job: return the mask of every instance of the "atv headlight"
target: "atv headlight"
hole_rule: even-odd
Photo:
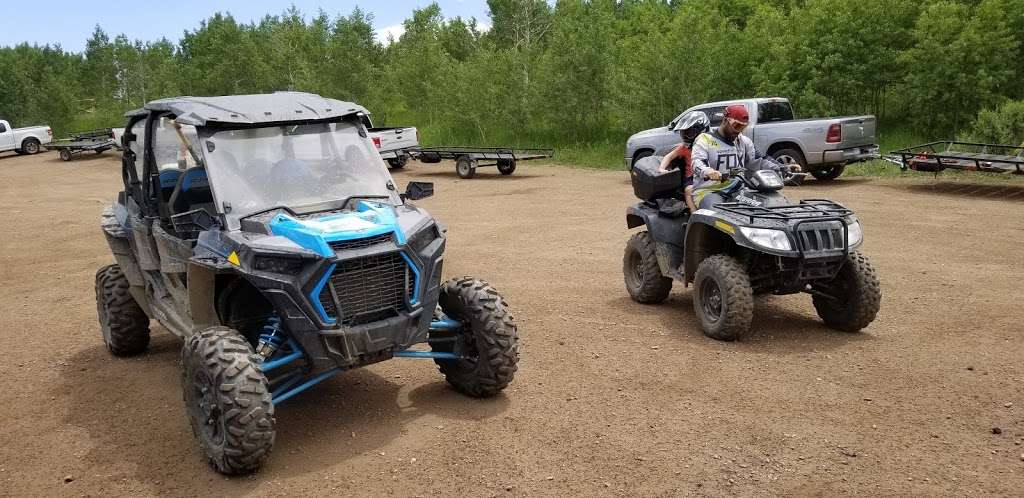
[[[793,250],[786,232],[780,230],[748,227],[739,227],[742,234],[750,241],[760,246],[776,250],[787,251]]]
[[[854,221],[848,225],[848,247],[852,247],[862,241],[863,235],[859,221]]]

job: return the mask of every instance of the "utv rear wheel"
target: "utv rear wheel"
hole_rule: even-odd
[[[753,296],[748,274],[743,267],[732,257],[722,254],[709,256],[699,264],[695,276],[693,301],[696,315],[706,336],[719,340],[730,341],[740,339],[748,332],[753,314]]]
[[[830,181],[839,177],[843,172],[845,168],[845,164],[838,164],[811,170],[811,175],[820,181]]]
[[[131,356],[139,354],[146,350],[150,341],[149,318],[130,294],[128,280],[118,265],[114,264],[103,267],[97,271],[95,285],[98,317],[104,342],[110,352],[117,356]]]
[[[476,161],[472,158],[466,155],[457,157],[456,166],[456,171],[458,176],[463,179],[470,179],[475,176],[476,166]]]
[[[835,278],[828,282],[814,285],[812,289],[820,293],[813,296],[812,302],[820,318],[831,328],[852,333],[858,332],[870,324],[875,318],[880,307],[881,295],[880,285],[877,275],[866,256],[853,251]]]
[[[642,231],[633,235],[627,243],[623,259],[623,271],[626,288],[632,299],[640,303],[651,304],[661,303],[668,297],[672,286],[672,279],[663,276],[655,253],[655,244],[648,231]]]
[[[182,392],[192,430],[209,462],[221,473],[231,475],[256,472],[268,457],[275,440],[274,408],[266,377],[258,367],[258,361],[246,339],[236,331],[227,327],[217,326],[205,329],[188,338],[182,351]]]
[[[435,359],[437,364],[449,383],[458,391],[469,396],[480,398],[494,396],[506,387],[513,379],[518,365],[518,334],[507,304],[497,291],[484,281],[468,277],[449,280],[442,286],[439,301],[442,311],[451,319],[461,322],[464,326],[454,333],[450,332],[431,332],[431,339],[451,338],[455,341],[433,342],[431,346],[433,351],[456,353],[464,356],[459,359]]]

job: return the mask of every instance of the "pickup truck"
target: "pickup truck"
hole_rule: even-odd
[[[400,169],[404,167],[410,158],[409,150],[419,148],[419,133],[415,127],[374,127],[368,114],[361,114],[360,118],[368,133],[369,137],[378,150],[382,158],[386,160],[391,169]]]
[[[40,152],[42,145],[52,141],[52,129],[48,126],[39,126],[19,128],[12,128],[8,121],[4,120],[0,120],[0,152],[13,150],[19,154],[35,154]]]
[[[798,163],[818,180],[831,180],[840,176],[846,165],[879,157],[878,147],[875,143],[876,118],[870,115],[850,117],[796,119],[791,105],[787,99],[775,97],[734,100],[707,103],[687,108],[665,126],[639,132],[629,137],[626,144],[625,165],[628,170],[642,157],[664,154],[681,141],[677,133],[672,131],[673,126],[686,113],[697,110],[705,112],[715,129],[723,120],[725,107],[740,103],[746,107],[750,116],[750,124],[743,133],[752,139],[756,149],[784,163]]]

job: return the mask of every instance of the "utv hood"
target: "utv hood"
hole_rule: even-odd
[[[334,253],[330,246],[330,242],[359,239],[393,232],[399,245],[405,243],[405,235],[399,223],[393,206],[385,204],[366,201],[359,201],[354,211],[327,214],[319,217],[297,218],[282,212],[273,216],[267,225],[273,235],[284,237],[304,248],[315,252],[324,257],[331,257]]]

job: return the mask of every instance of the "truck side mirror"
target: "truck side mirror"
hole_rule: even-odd
[[[420,200],[432,196],[434,193],[434,184],[431,182],[422,182],[412,181],[407,185],[406,192],[402,195],[404,199],[413,200]]]

